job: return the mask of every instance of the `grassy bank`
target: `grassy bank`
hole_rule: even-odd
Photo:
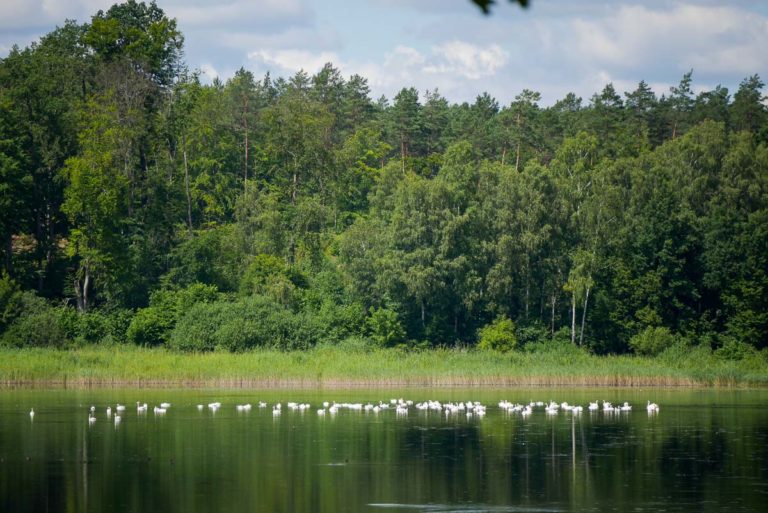
[[[131,346],[92,346],[84,348],[66,350],[44,349],[0,349],[0,384],[113,385],[263,386],[268,385],[310,386],[321,385],[506,385],[655,386],[768,386],[768,367],[763,357],[737,361],[722,360],[707,352],[687,352],[685,359],[669,354],[656,358],[629,356],[595,356],[577,350],[524,353],[503,353],[451,350],[406,351],[396,350],[371,350],[354,347],[320,347],[301,352],[257,351],[240,354],[224,353],[182,353]]]

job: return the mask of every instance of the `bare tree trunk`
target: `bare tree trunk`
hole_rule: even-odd
[[[186,135],[185,135],[182,142],[183,146],[183,157],[185,177],[185,188],[187,203],[187,218],[188,228],[191,233],[194,226],[192,226],[191,205],[190,182],[189,175],[187,154],[186,143]]]
[[[587,309],[590,287],[587,287],[585,297],[583,309],[582,313],[581,326],[580,334],[579,339],[579,346],[583,345],[583,340],[585,325],[585,321]]]
[[[520,155],[521,145],[521,141],[522,135],[520,130],[521,124],[521,119],[520,112],[518,112],[516,121],[517,125],[518,132],[518,136],[516,152],[516,156],[515,171],[519,171]]]
[[[83,312],[87,311],[89,307],[89,299],[88,297],[90,285],[90,277],[89,268],[90,267],[86,266],[85,271],[85,275],[83,283],[82,297],[83,299]]]
[[[7,273],[9,277],[13,278],[13,271],[12,252],[13,250],[12,235],[9,231],[6,236],[4,243],[5,249],[5,268]]]
[[[249,129],[248,124],[249,98],[246,96],[243,103],[243,112],[244,144],[244,190],[246,190],[248,177],[248,154],[249,150],[248,137],[248,133]]]
[[[403,174],[405,171],[405,164],[407,153],[407,144],[404,138],[401,138],[401,161]]]
[[[44,284],[44,278],[45,274],[46,262],[39,253],[36,252],[36,259],[39,266],[39,272],[37,278],[37,289],[38,293],[42,292]],[[39,209],[35,214],[36,232],[36,238],[38,242],[43,241],[45,235],[44,231],[43,214]]]
[[[293,183],[291,197],[291,204],[295,206],[297,196],[298,180],[298,173],[294,170],[293,177]]]
[[[571,335],[571,342],[575,345],[576,335],[576,298],[575,291],[572,295],[572,312]]]
[[[554,292],[551,297],[551,334],[553,337],[555,330],[555,312],[556,308],[557,296]]]
[[[502,166],[505,164],[505,160],[507,152],[507,149],[506,144],[503,148],[502,153],[501,164]]]
[[[82,293],[80,279],[76,277],[73,281],[73,285],[76,297],[76,301],[77,307],[78,312],[82,312],[84,308],[83,303]]]
[[[526,321],[529,317],[529,313],[530,291],[530,281],[527,277],[526,279],[526,283],[525,302],[525,313]]]
[[[244,191],[247,187],[248,175],[248,154],[249,150],[248,137],[248,129],[247,120],[245,121],[244,150]]]

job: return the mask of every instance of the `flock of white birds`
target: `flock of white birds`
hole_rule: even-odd
[[[469,418],[476,417],[481,418],[485,416],[487,407],[478,401],[454,402],[443,402],[432,400],[415,403],[411,400],[399,398],[375,403],[356,403],[322,402],[322,408],[315,409],[318,416],[335,415],[341,410],[378,414],[384,411],[394,410],[397,417],[406,417],[413,408],[422,412],[441,412],[447,417],[463,415]],[[581,405],[572,405],[566,402],[558,403],[554,401],[547,403],[539,401],[522,404],[503,400],[498,403],[499,410],[508,414],[519,414],[525,417],[532,414],[536,408],[543,408],[547,415],[557,415],[560,411],[579,415],[586,409]],[[594,413],[600,411],[609,414],[620,414],[632,411],[632,406],[627,401],[620,405],[615,405],[607,401],[602,401],[602,407],[598,401],[588,403],[587,410]],[[125,405],[117,404],[113,410],[111,405],[106,407],[106,417],[119,425],[126,409]],[[311,405],[307,403],[287,402],[285,410],[302,412],[311,411]],[[152,408],[154,415],[164,416],[171,407],[171,403],[164,402]],[[283,411],[283,404],[279,402],[271,406],[273,417],[279,417]],[[148,405],[137,401],[136,410],[138,415],[146,415],[149,410]],[[88,413],[88,423],[92,426],[96,421],[96,406],[91,406]],[[648,401],[646,407],[648,414],[655,414],[659,412],[659,405]],[[235,405],[236,411],[242,413],[251,411],[252,407],[250,403]],[[214,413],[222,407],[222,402],[207,403],[207,409]],[[270,407],[267,402],[257,402],[258,409],[265,410]],[[197,411],[206,410],[206,405],[198,404]],[[35,411],[31,408],[30,419],[34,419]]]

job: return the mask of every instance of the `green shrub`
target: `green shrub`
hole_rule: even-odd
[[[232,351],[242,351],[257,347],[269,347],[287,350],[292,349],[304,349],[316,344],[319,331],[318,326],[310,316],[301,313],[296,314],[264,296],[256,296],[235,302],[220,301],[212,303],[199,303],[193,306],[177,323],[169,339],[169,346],[175,349],[185,351],[211,351],[217,349]]]
[[[195,283],[181,290],[160,290],[153,293],[150,298],[150,306],[137,311],[126,331],[126,340],[137,345],[150,346],[167,343],[171,333],[178,319],[198,303],[209,303],[217,300],[219,296],[217,288],[212,285]]]
[[[22,293],[17,283],[4,273],[0,279],[0,334],[8,326],[12,323],[15,318],[20,314],[22,306]]]
[[[392,347],[405,342],[406,333],[395,311],[384,308],[378,308],[376,309],[370,308],[370,315],[366,320],[366,326],[368,333],[375,344],[381,347]]]
[[[732,338],[728,337],[720,348],[714,351],[715,356],[723,360],[738,361],[758,356],[758,351],[751,345]]]
[[[42,299],[37,297],[32,292],[27,292],[22,295],[21,301],[22,307],[21,313],[8,328],[2,336],[2,344],[15,347],[64,347],[71,342],[74,330],[72,327],[76,322],[77,313],[73,310],[65,307],[52,306]]]
[[[629,342],[630,347],[638,354],[642,355],[653,356],[660,354],[666,349],[671,347],[677,342],[678,338],[670,332],[669,328],[663,327],[647,327],[646,329],[632,337]]]
[[[318,309],[307,313],[319,327],[321,341],[329,343],[337,343],[351,336],[359,335],[363,330],[366,320],[365,311],[362,305],[358,303],[346,304],[337,304],[330,300],[325,300]]]
[[[548,329],[542,325],[538,324],[532,324],[534,325],[520,326],[517,327],[516,335],[518,340],[518,346],[525,346],[529,344],[544,341],[550,338]]]
[[[138,345],[147,346],[158,345],[167,342],[167,337],[173,327],[175,320],[174,312],[164,309],[156,307],[148,307],[137,311],[132,320],[127,330],[126,335],[128,342]]]
[[[122,309],[96,310],[85,313],[77,314],[73,311],[73,317],[68,328],[71,337],[79,344],[93,344],[105,342],[118,343],[126,343],[126,333],[129,328],[133,315],[130,310]]]
[[[496,320],[480,329],[478,333],[478,348],[485,350],[507,351],[515,349],[518,343],[517,337],[515,331],[515,325],[513,321],[505,317],[498,317]]]
[[[192,236],[188,236],[185,231],[182,239],[172,250],[170,254],[170,271],[160,279],[165,286],[177,286],[186,287],[195,283],[211,284],[221,291],[235,291],[242,269],[244,256],[241,249],[242,245],[241,236],[234,225],[224,225],[206,229],[196,230]]]

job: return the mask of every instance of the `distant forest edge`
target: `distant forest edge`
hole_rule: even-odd
[[[242,68],[229,80],[206,85],[182,61],[183,36],[157,5],[130,1],[99,12],[85,25],[70,20],[26,49],[13,48],[0,62],[0,229],[3,272],[0,282],[0,344],[12,347],[44,346],[67,347],[108,342],[198,351],[262,348],[300,349],[343,342],[384,347],[474,347],[504,351],[542,345],[573,345],[594,353],[686,354],[686,348],[730,359],[768,359],[768,111],[759,76],[745,77],[735,94],[722,87],[694,93],[691,71],[659,98],[644,81],[623,96],[610,84],[584,102],[573,94],[545,108],[537,92],[525,89],[504,107],[484,92],[473,103],[451,104],[437,92],[404,88],[392,99],[372,99],[364,76],[344,77],[329,63],[313,76],[301,71],[290,78],[256,77]]]

